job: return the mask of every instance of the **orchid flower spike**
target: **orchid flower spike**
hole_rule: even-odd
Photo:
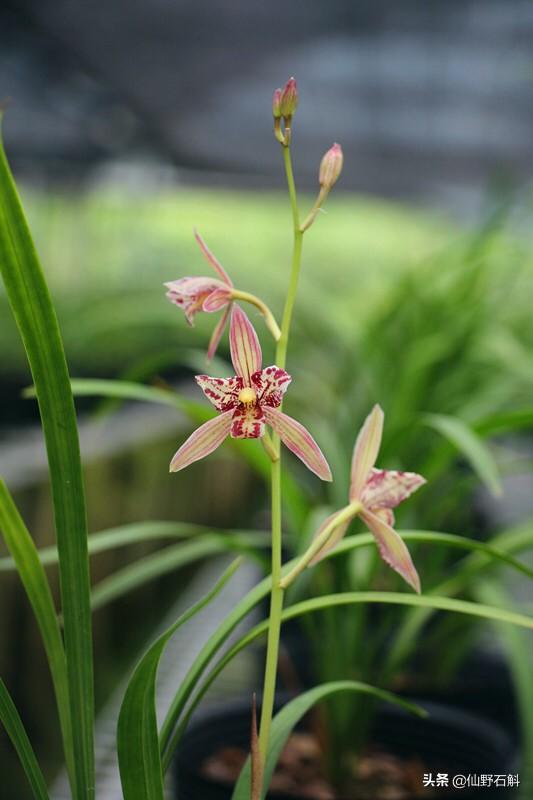
[[[356,441],[352,459],[349,504],[329,517],[317,532],[308,552],[311,557],[305,560],[305,565],[310,566],[317,563],[341,541],[354,517],[360,516],[375,538],[382,559],[401,575],[416,592],[420,594],[420,580],[405,543],[393,528],[394,520],[393,509],[426,482],[423,476],[410,472],[383,470],[374,467],[381,443],[384,415],[379,405],[375,405],[362,427]],[[282,582],[288,585],[287,579]]]
[[[208,348],[207,356],[210,361],[215,354],[230,314],[233,301],[239,299],[248,302],[257,307],[264,316],[266,324],[276,341],[280,338],[280,330],[270,310],[260,299],[251,294],[236,290],[227,272],[209,249],[199,233],[194,231],[195,239],[208,262],[213,268],[220,278],[202,277],[186,277],[173,281],[165,283],[167,290],[166,296],[173,303],[183,310],[188,324],[192,327],[196,314],[200,311],[211,313],[224,309],[224,313],[214,329]]]
[[[236,376],[226,379],[209,377],[205,375],[196,376],[196,381],[206,396],[221,414],[196,430],[179,449],[173,458],[170,467],[171,472],[178,471],[213,452],[229,435],[233,438],[259,438],[264,436],[266,423],[278,434],[282,442],[313,472],[324,481],[332,481],[331,472],[324,455],[308,431],[298,422],[279,410],[284,393],[292,379],[288,373],[274,365],[262,369],[262,353],[257,335],[249,319],[239,306],[234,305],[231,314],[230,337],[230,353]]]

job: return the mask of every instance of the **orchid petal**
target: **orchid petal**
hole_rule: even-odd
[[[292,379],[290,375],[284,370],[274,365],[265,368],[259,372],[254,373],[251,377],[251,382],[253,387],[257,392],[259,403],[275,408],[281,404],[283,396]]]
[[[390,526],[393,527],[395,523],[395,517],[393,511],[389,508],[372,508],[372,513],[379,517],[382,520]]]
[[[363,509],[360,516],[374,536],[382,559],[398,573],[416,592],[420,594],[420,581],[409,552],[404,542],[396,531],[381,518],[367,509]]]
[[[209,313],[217,312],[231,302],[232,296],[231,291],[226,288],[221,288],[213,291],[207,296],[203,303],[202,310]]]
[[[171,462],[170,467],[170,472],[176,472],[188,466],[192,463],[208,455],[220,446],[220,445],[229,434],[231,425],[232,411],[228,411],[210,420],[195,430],[175,454]]]
[[[208,346],[207,355],[208,362],[214,357],[227,322],[231,309],[231,305],[228,305],[214,329]]]
[[[237,376],[225,379],[221,378],[213,378],[206,375],[199,375],[194,377],[205,395],[215,407],[219,411],[224,412],[230,410],[235,409],[238,403],[238,397],[239,393],[243,387],[243,380]]]
[[[302,460],[305,465],[320,478],[325,481],[332,481],[332,476],[329,466],[320,448],[306,428],[297,421],[280,411],[266,406],[263,409],[266,421],[280,437],[286,447]]]
[[[362,492],[361,499],[364,505],[372,510],[384,508],[391,509],[397,506],[424,484],[426,480],[418,474],[410,472],[372,469]]]
[[[329,539],[309,563],[309,567],[318,563],[333,549],[334,549],[344,536],[352,520],[350,519],[344,519],[339,525],[334,527]],[[333,513],[326,518],[313,537],[313,541],[317,539],[324,530],[328,526],[341,514],[342,510]]]
[[[369,473],[376,460],[381,442],[383,426],[384,415],[380,406],[376,404],[366,419],[358,435],[353,452],[351,471],[351,482],[349,494],[350,500],[355,500],[359,499]]]
[[[247,316],[238,305],[234,305],[232,310],[230,328],[230,349],[232,362],[237,375],[242,377],[246,386],[251,386],[251,375],[261,369],[262,353],[256,332]]]
[[[186,277],[178,280],[165,283],[167,290],[166,297],[173,303],[179,307],[184,311],[187,321],[191,325],[193,325],[195,314],[202,310],[203,304],[207,297],[212,293],[223,286],[221,282],[214,279],[202,277]]]
[[[209,249],[197,230],[194,230],[194,236],[201,250],[208,262],[219,275],[224,283],[232,288],[233,284],[227,272]]]
[[[230,434],[232,438],[259,438],[264,435],[265,417],[261,408],[259,405],[247,406],[242,405],[234,411]]]

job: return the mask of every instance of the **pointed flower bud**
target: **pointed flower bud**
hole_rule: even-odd
[[[282,115],[281,112],[281,102],[282,92],[281,88],[277,88],[274,92],[273,96],[272,105],[273,115],[274,119],[280,119]]]
[[[292,117],[298,105],[298,95],[296,81],[292,76],[286,84],[281,94],[280,103],[280,112],[283,117],[288,118]]]
[[[319,172],[319,182],[320,186],[329,191],[337,181],[341,173],[343,164],[343,155],[341,147],[338,143],[334,143],[332,147],[326,152],[321,161]]]

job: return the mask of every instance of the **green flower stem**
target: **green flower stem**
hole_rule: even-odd
[[[354,501],[347,506],[338,513],[334,517],[315,540],[311,544],[300,560],[295,566],[279,583],[283,591],[297,578],[327,543],[335,529],[340,525],[353,519],[363,508],[362,504],[358,501]]]
[[[282,552],[281,468],[280,455],[280,438],[275,432],[272,438],[273,448],[278,457],[271,465],[272,551],[272,584],[267,647],[259,739],[259,749],[263,768],[267,754],[275,696],[281,620],[283,608],[284,589],[281,584]],[[290,153],[290,147],[282,147],[292,212],[294,238],[291,271],[281,328],[281,335],[277,343],[276,354],[276,363],[280,368],[285,369],[290,328],[297,290],[300,270],[303,239],[303,233],[300,229],[299,213]]]
[[[281,332],[273,314],[265,303],[256,296],[247,292],[234,289],[231,292],[233,300],[241,300],[255,306],[261,313],[265,320],[265,322],[275,341],[278,342],[281,336]]]

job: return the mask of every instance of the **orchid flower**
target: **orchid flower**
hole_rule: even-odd
[[[196,381],[206,396],[221,414],[196,430],[178,450],[171,462],[170,471],[175,472],[212,453],[229,435],[233,438],[259,438],[265,435],[265,425],[269,425],[279,436],[282,442],[313,472],[324,481],[331,481],[331,473],[325,457],[308,431],[298,422],[279,410],[283,396],[292,378],[285,370],[273,365],[262,369],[262,353],[257,335],[249,319],[239,306],[234,305],[231,314],[230,337],[230,353],[236,376],[227,379],[215,378],[204,375],[196,376]]]
[[[188,324],[192,326],[197,313],[201,311],[212,313],[225,309],[213,332],[208,347],[207,355],[209,360],[213,358],[215,354],[230,314],[233,301],[239,299],[252,303],[259,309],[265,318],[267,326],[277,342],[280,336],[279,328],[272,314],[266,305],[258,298],[248,293],[236,290],[227,272],[209,249],[199,233],[194,231],[195,238],[202,252],[207,260],[219,277],[186,277],[173,281],[164,284],[167,289],[166,295],[169,300],[183,310]]]
[[[381,557],[420,594],[420,580],[405,543],[393,528],[394,520],[393,509],[426,482],[424,478],[416,473],[378,469],[374,467],[381,443],[384,415],[379,405],[375,405],[359,432],[353,452],[349,496],[349,504],[326,519],[315,535],[314,541],[300,563],[281,582],[286,587],[305,567],[316,564],[341,541],[353,519],[358,516],[362,519],[376,540]]]

